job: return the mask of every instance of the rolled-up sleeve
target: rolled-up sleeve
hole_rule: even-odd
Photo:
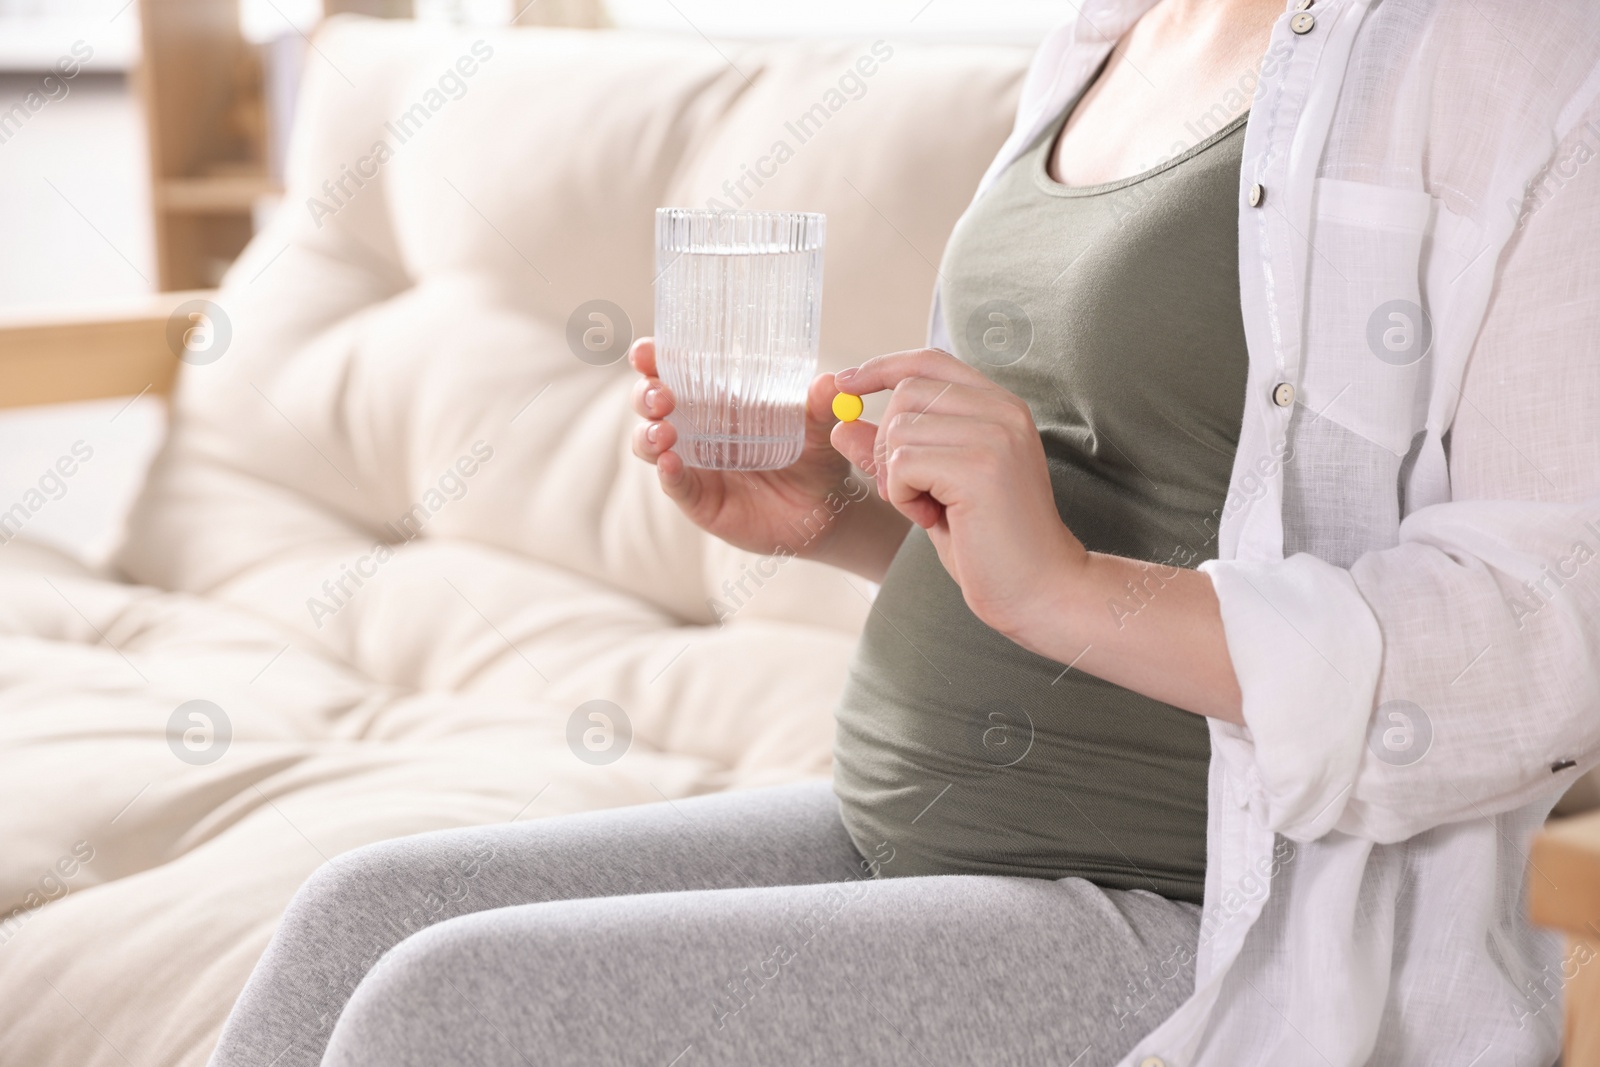
[[[1420,511],[1405,521],[1401,546],[1362,558],[1351,571],[1383,629],[1385,654],[1364,751],[1339,829],[1379,841],[1399,840],[1436,825],[1497,814],[1558,792],[1600,756],[1600,501],[1575,506],[1485,501],[1444,504]]]
[[[1361,751],[1384,647],[1379,625],[1349,572],[1304,553],[1278,562],[1213,561],[1202,566],[1212,580],[1220,603],[1228,649],[1241,687],[1244,717],[1255,752],[1249,790],[1260,817],[1270,828],[1299,840],[1313,839],[1333,828],[1342,813],[1361,760]]]

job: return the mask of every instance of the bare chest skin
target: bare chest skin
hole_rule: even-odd
[[[1265,54],[1272,24],[1284,11],[1283,0],[1162,0],[1119,42],[1097,79],[1074,110],[1051,154],[1050,176],[1068,186],[1085,186],[1120,180],[1140,173],[1194,145],[1246,110],[1264,64],[1274,60]]]

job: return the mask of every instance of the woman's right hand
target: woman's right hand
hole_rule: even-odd
[[[635,429],[631,445],[636,456],[655,465],[661,487],[695,525],[738,548],[766,554],[782,551],[844,567],[874,581],[880,580],[910,523],[877,495],[869,480],[853,474],[850,462],[829,443],[834,422],[831,406],[836,390],[832,373],[820,373],[811,383],[806,402],[805,442],[800,458],[786,469],[758,471],[722,471],[687,467],[673,450],[677,431],[665,418],[674,409],[674,398],[657,373],[655,344],[652,337],[641,337],[630,347],[629,362],[641,376],[633,391],[633,407],[646,421]]]

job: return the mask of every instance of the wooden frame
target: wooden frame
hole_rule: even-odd
[[[1534,841],[1529,861],[1529,909],[1532,922],[1562,931],[1569,938],[1561,973],[1550,978],[1565,986],[1566,1008],[1563,1065],[1567,1067],[1600,1067],[1600,811],[1548,823]]]
[[[152,294],[137,300],[83,311],[54,313],[16,312],[0,315],[0,408],[6,408],[151,393],[169,394],[175,381],[180,361],[169,338],[173,334],[172,317],[185,302],[213,298],[217,295],[209,290]]]

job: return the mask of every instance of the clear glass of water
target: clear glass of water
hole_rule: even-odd
[[[806,392],[817,365],[825,218],[819,213],[724,211],[666,208],[656,211],[657,273],[655,292],[655,335],[658,371],[676,401],[669,419],[677,431],[676,451],[687,466],[729,470],[779,469],[795,462],[803,449]]]

